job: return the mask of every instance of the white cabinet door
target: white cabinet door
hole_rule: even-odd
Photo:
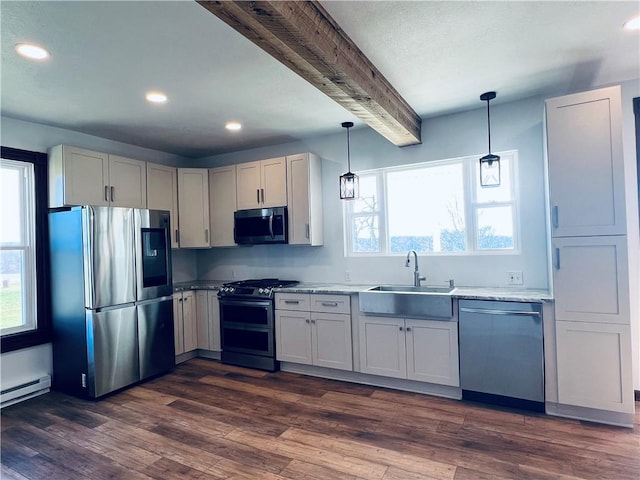
[[[208,298],[208,292],[205,290],[199,290],[195,292],[196,316],[197,344],[197,349],[211,350],[210,339],[209,305]]]
[[[122,207],[147,208],[146,177],[146,164],[145,162],[109,154],[110,203],[111,206]]]
[[[174,323],[174,330],[175,352],[176,356],[180,354],[184,353],[184,322],[183,311],[182,307],[183,303],[182,294],[177,292],[173,297]]]
[[[311,323],[313,364],[317,366],[352,371],[353,367],[350,315],[330,313],[311,312]]]
[[[198,344],[197,331],[196,312],[195,297],[194,292],[190,291],[191,292],[183,292],[183,301],[182,305],[183,313],[184,345],[184,351],[188,352],[196,349]]]
[[[209,338],[210,349],[214,351],[221,351],[221,342],[220,319],[219,298],[218,300],[217,291],[208,291],[208,296],[209,330],[210,340]]]
[[[318,246],[323,244],[323,226],[321,166],[321,158],[309,153],[287,156],[287,196],[289,231],[289,243],[294,244]]]
[[[443,385],[459,386],[458,334],[457,323],[452,322],[406,319],[407,371],[407,379],[422,381]]]
[[[178,198],[179,220],[179,239],[180,247],[209,247],[209,203],[208,180],[208,170],[196,168],[178,168]]]
[[[629,324],[629,290],[626,236],[596,236],[594,237],[578,237],[556,238],[552,239],[553,253],[553,271],[555,306],[555,313],[557,320]]]
[[[179,226],[178,211],[177,176],[177,171],[175,167],[170,167],[151,163],[147,163],[147,209],[166,210],[170,212],[171,232],[172,230],[171,243],[172,248],[178,248],[178,230]]]
[[[237,210],[259,208],[261,205],[261,196],[260,194],[261,182],[260,161],[237,164],[236,167],[237,203]]]
[[[287,182],[286,161],[285,157],[279,157],[260,161],[261,177],[261,195],[262,207],[275,207],[287,205]]]
[[[570,405],[634,414],[634,399],[632,383],[630,326],[626,325],[600,324],[596,323],[556,321],[558,377],[558,398],[560,403]]]
[[[622,143],[622,125],[620,88],[616,86],[547,100],[546,107],[547,145],[549,169],[549,183],[552,220],[552,237],[625,234],[624,175]]]
[[[66,206],[83,205],[105,206],[109,204],[110,193],[109,188],[109,155],[66,145],[58,145],[48,150],[49,185],[49,204],[50,208]]]
[[[370,316],[361,316],[359,326],[361,372],[378,375],[401,378],[406,378],[406,348],[405,344],[404,319]]]
[[[312,354],[311,327],[310,312],[281,310],[276,310],[275,314],[276,336],[276,348],[277,360],[312,365],[313,361]]]
[[[209,169],[209,178],[210,218],[211,235],[210,246],[234,246],[234,213],[236,209],[237,202],[236,193],[236,167],[232,166],[213,168]]]

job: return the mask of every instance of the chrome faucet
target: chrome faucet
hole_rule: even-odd
[[[418,264],[418,258],[417,254],[415,250],[410,250],[407,255],[405,266],[408,267],[410,266],[410,257],[412,253],[414,256],[414,286],[419,287],[422,280],[426,280],[426,277],[420,275]]]

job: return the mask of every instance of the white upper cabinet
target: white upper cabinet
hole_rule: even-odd
[[[178,211],[177,174],[176,168],[151,163],[147,163],[147,209],[166,210],[170,212],[171,230],[172,230],[171,241],[172,248],[178,248],[178,230],[179,226]]]
[[[234,214],[237,202],[236,195],[236,167],[232,165],[223,167],[213,168],[209,168],[209,189],[211,238],[210,243],[211,246],[235,246],[233,231],[234,227]]]
[[[286,157],[287,161],[287,193],[289,240],[289,244],[318,246],[323,244],[322,173],[321,159],[312,153],[303,153]]]
[[[625,234],[624,175],[622,144],[622,127],[620,87],[611,87],[546,100],[546,121],[549,185],[552,231],[553,237],[596,235],[608,235]]]
[[[237,205],[238,210],[268,207],[287,206],[287,183],[286,160],[285,156],[260,161],[244,163],[236,165]]]
[[[178,168],[178,206],[179,228],[179,243],[181,248],[200,248],[209,246],[209,186],[208,169],[192,168]]]
[[[65,145],[59,145],[49,149],[49,204],[51,208],[76,205],[115,206],[146,208],[146,171],[145,162]]]

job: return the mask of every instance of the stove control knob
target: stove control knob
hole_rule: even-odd
[[[263,294],[265,291],[265,289],[263,288],[259,288],[258,291],[259,294]]]
[[[264,294],[267,295],[269,295],[271,291],[271,289],[269,288],[265,288],[264,290]]]
[[[229,292],[232,293],[235,291],[235,287],[229,287]]]

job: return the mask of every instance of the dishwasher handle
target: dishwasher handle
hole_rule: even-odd
[[[498,315],[509,316],[507,315],[517,316],[540,317],[540,312],[534,311],[523,311],[517,310],[509,311],[505,310],[487,309],[470,308],[466,307],[460,307],[460,312],[469,313],[485,314],[494,315]]]

